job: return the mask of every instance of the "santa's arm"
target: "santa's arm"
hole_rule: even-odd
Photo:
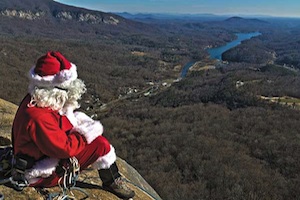
[[[63,158],[68,158],[76,155],[84,149],[86,145],[86,140],[80,133],[74,132],[67,134],[60,128],[58,120],[50,114],[46,116],[41,116],[33,122],[31,126],[29,131],[33,140],[41,151],[46,155],[50,157],[62,159]]]
[[[73,125],[73,130],[72,128],[71,133],[73,132],[77,132],[84,136],[88,144],[89,144],[96,138],[101,135],[102,135],[103,131],[103,127],[100,121],[94,120],[85,114],[85,113],[76,111],[78,112],[76,112],[68,113],[67,117]]]

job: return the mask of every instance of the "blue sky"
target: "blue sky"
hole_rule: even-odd
[[[185,13],[195,14],[208,13],[220,15],[226,14],[243,15],[266,15],[277,16],[296,17],[300,17],[300,0],[57,0],[55,1],[70,5],[107,12],[124,12],[137,13],[141,12],[146,13]]]

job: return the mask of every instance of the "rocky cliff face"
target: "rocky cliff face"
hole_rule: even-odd
[[[116,16],[105,16],[98,14],[94,14],[82,12],[62,11],[54,11],[52,14],[53,17],[59,20],[63,21],[67,21],[71,20],[79,22],[86,22],[92,24],[98,24],[103,23],[108,24],[117,25],[121,22],[120,21]],[[36,12],[29,10],[16,10],[6,9],[1,11],[0,12],[0,16],[14,18],[18,18],[28,20],[36,20],[41,19],[46,16],[46,12],[44,11],[36,11]]]
[[[118,158],[117,160],[117,164],[121,173],[128,181],[128,186],[135,191],[136,195],[134,198],[136,200],[161,200],[160,196],[154,190],[133,167],[128,164],[124,159]],[[116,196],[108,192],[103,190],[101,186],[102,182],[98,176],[98,172],[90,168],[83,171],[79,176],[76,186],[79,187],[87,192],[89,196],[88,199],[93,200],[105,199],[106,200],[119,200]],[[59,187],[56,187],[42,190],[42,192],[34,188],[30,187],[25,188],[22,192],[18,192],[10,187],[4,185],[0,185],[0,193],[4,194],[4,199],[14,199],[23,200],[34,199],[41,200],[45,199],[47,193],[54,193],[61,192]],[[0,99],[0,142],[1,146],[10,144],[10,133],[7,129],[3,129],[3,127],[11,127],[12,123],[13,117],[17,109],[17,106],[9,102]],[[76,199],[80,199],[84,198],[84,194],[77,191],[72,191]]]
[[[121,173],[129,181],[128,186],[135,191],[136,195],[133,200],[161,200],[160,196],[156,193],[148,183],[140,176],[136,170],[135,170],[122,159],[118,158],[117,163]],[[98,177],[98,173],[96,170],[89,169],[82,171],[76,184],[76,186],[80,188],[85,191],[88,195],[87,199],[92,200],[120,200],[118,197],[102,189],[102,182]],[[60,187],[46,188],[41,190],[30,187],[26,187],[23,191],[19,192],[16,191],[10,187],[4,185],[0,185],[0,194],[4,195],[4,199],[9,199],[26,200],[31,199],[40,200],[47,199],[47,194],[61,193]],[[77,199],[83,199],[87,196],[81,192],[76,190],[72,190],[72,195]]]
[[[66,20],[64,21],[70,20],[74,20],[78,22],[85,22],[93,24],[98,24],[103,23],[116,25],[121,21],[116,18],[112,16],[102,17],[104,16],[93,14],[80,12],[76,13],[67,11],[60,11],[56,13],[55,12],[54,17],[60,20]]]
[[[22,11],[12,10],[7,9],[0,12],[1,17],[2,16],[7,17],[13,17],[29,20],[33,20],[38,19],[44,16],[45,14],[46,13],[42,11],[40,12],[24,11],[20,10]]]
[[[18,18],[28,20],[36,20],[53,18],[59,21],[67,21],[86,22],[90,24],[101,24],[101,23],[114,25],[118,25],[121,21],[122,18],[116,15],[111,14],[98,11],[94,11],[65,5],[51,0],[9,0],[11,1],[5,0],[0,1],[0,17]]]

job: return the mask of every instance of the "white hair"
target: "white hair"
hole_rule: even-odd
[[[59,87],[43,87],[33,86],[31,83],[29,87],[29,92],[31,95],[31,101],[29,105],[29,106],[46,107],[56,111],[61,111],[65,109],[66,108],[71,108],[75,109],[80,107],[78,101],[81,97],[86,91],[86,87],[83,81],[82,80],[77,78],[69,84],[68,83],[68,87],[61,88]]]

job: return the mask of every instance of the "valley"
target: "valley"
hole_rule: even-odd
[[[194,19],[166,19],[162,20],[146,19],[132,20],[113,14],[72,7],[49,0],[4,0],[0,5],[0,98],[18,105],[27,91],[27,73],[39,56],[50,50],[61,51],[70,60],[78,66],[79,77],[86,83],[88,90],[82,99],[80,109],[101,122],[105,128],[104,134],[117,149],[117,154],[136,169],[163,199],[202,199],[207,200],[234,199],[260,199],[295,200],[300,196],[299,167],[300,157],[299,122],[300,114],[298,108],[300,96],[299,86],[300,52],[299,44],[300,32],[300,19],[268,18],[251,19],[238,17]],[[262,34],[254,37],[223,53],[221,62],[210,58],[206,48],[222,46],[237,38],[236,33],[250,33],[257,32]],[[16,4],[20,12],[14,12]]]

